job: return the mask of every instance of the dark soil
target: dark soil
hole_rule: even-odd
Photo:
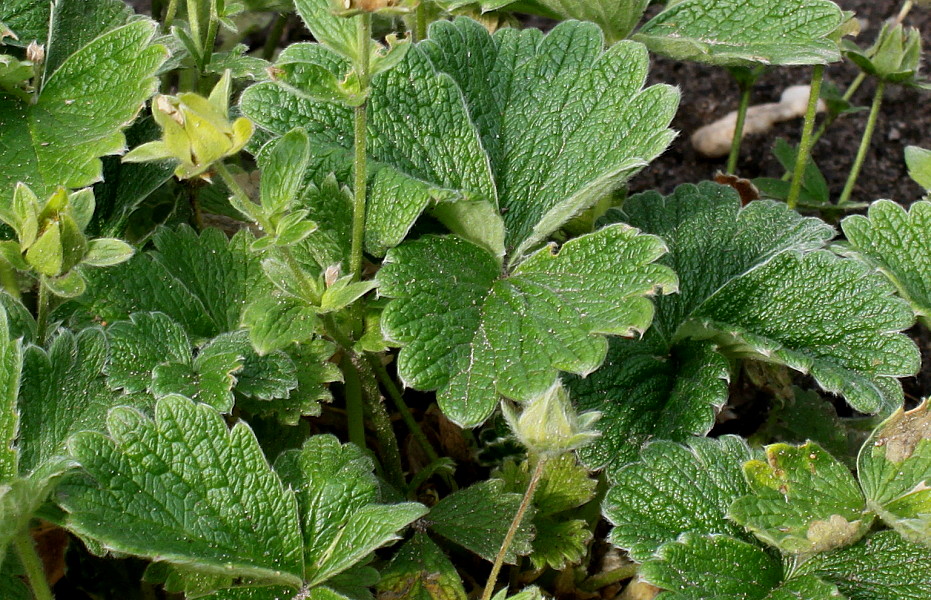
[[[631,182],[631,192],[655,189],[668,194],[679,184],[710,179],[716,171],[725,169],[726,158],[706,160],[692,149],[689,138],[694,131],[736,109],[738,101],[737,85],[725,70],[693,63],[685,63],[654,56],[650,74],[650,83],[666,83],[678,86],[682,94],[680,109],[672,125],[681,133],[667,152],[654,162]],[[886,197],[907,205],[923,196],[923,190],[908,177],[903,156],[904,148],[909,145],[931,146],[931,103],[928,92],[889,85],[867,159],[851,200],[865,202]],[[867,118],[867,111],[844,115],[835,122],[814,149],[813,156],[828,181],[834,200],[839,196],[855,156]],[[784,171],[771,153],[772,144],[781,136],[795,145],[800,138],[802,124],[800,120],[778,124],[771,132],[744,138],[737,174],[745,178],[780,177]],[[863,47],[871,45],[885,19],[895,17],[901,4],[898,0],[835,0],[843,9],[854,11],[863,27],[856,41]],[[773,68],[763,75],[754,89],[753,103],[775,102],[787,86],[810,82],[811,67]],[[826,68],[825,80],[844,91],[858,73],[856,67],[846,61]],[[924,48],[931,48],[931,10],[916,8],[905,19],[905,25],[917,27],[922,33]],[[858,105],[869,106],[875,87],[867,80],[852,99]]]

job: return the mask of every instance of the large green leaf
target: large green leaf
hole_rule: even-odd
[[[466,600],[467,596],[461,579],[453,565],[440,548],[424,532],[419,532],[398,551],[390,564],[382,573],[378,586],[380,592],[398,600]]]
[[[662,544],[675,540],[684,533],[721,534],[748,541],[753,539],[740,527],[725,517],[732,502],[749,491],[742,472],[742,464],[755,455],[741,438],[729,436],[717,440],[700,438],[692,440],[688,447],[662,440],[652,443],[643,450],[641,460],[617,471],[613,485],[603,503],[604,514],[614,526],[610,536],[611,542],[628,551],[633,559],[642,562],[648,559]]]
[[[827,553],[817,554],[801,566],[801,572],[815,574],[825,581],[835,584],[848,600],[925,600],[931,596],[931,549],[925,546],[908,542],[894,531],[880,531],[852,546]]]
[[[357,564],[377,548],[399,539],[397,532],[424,514],[427,509],[418,503],[377,504],[377,481],[372,473],[373,463],[355,444],[341,444],[334,436],[318,435],[308,439],[301,450],[286,451],[276,460],[276,469],[295,492],[302,525],[305,550],[304,578],[309,586],[318,585]]]
[[[50,77],[64,62],[70,56],[101,35],[127,23],[133,14],[131,7],[120,0],[56,0],[52,6],[44,70],[44,79]]]
[[[786,581],[782,563],[758,546],[723,535],[700,535],[687,533],[679,540],[665,544],[659,550],[656,557],[645,562],[640,572],[644,580],[668,591],[659,597],[665,600],[706,600],[714,598],[738,600],[835,600],[841,597],[834,585],[822,581],[813,575],[794,576]]]
[[[785,65],[819,64],[841,60],[838,43],[830,37],[842,22],[842,13],[839,7],[829,0],[681,0],[662,12],[644,25],[633,38],[646,44],[652,51],[674,58],[729,66],[746,65],[755,63]]]
[[[728,512],[733,520],[749,529],[761,540],[776,547],[784,554],[813,554],[852,544],[862,536],[872,523],[873,516],[866,511],[863,494],[848,468],[815,444],[809,443],[800,446],[777,444],[766,447],[766,459],[749,460],[743,467],[750,487],[750,493],[736,500]]]
[[[223,332],[238,330],[244,305],[249,298],[262,295],[270,285],[262,273],[258,256],[248,249],[253,240],[251,234],[241,230],[229,241],[219,229],[206,229],[198,235],[187,226],[174,229],[161,229],[153,237],[155,251],[137,254],[133,259],[113,268],[87,271],[88,291],[80,300],[92,314],[107,321],[126,319],[131,313],[148,311],[165,313],[196,338],[212,337]]]
[[[649,4],[649,0],[520,0],[515,8],[533,10],[539,7],[546,16],[557,17],[563,19],[575,19],[594,22],[600,26],[604,32],[608,43],[614,43],[628,36],[640,20]]]
[[[0,5],[0,20],[19,37],[19,44],[25,45],[35,41],[42,43],[47,39],[48,32],[51,3],[46,0],[4,0]],[[10,43],[15,41],[7,39],[4,43]]]
[[[893,282],[902,297],[908,300],[916,314],[931,319],[931,242],[927,234],[931,226],[931,201],[916,201],[908,212],[899,205],[889,200],[879,200],[869,207],[868,216],[854,215],[843,220],[842,227],[851,249],[859,259],[877,268]]]
[[[153,75],[166,57],[165,47],[151,44],[156,24],[147,20],[138,20],[97,37],[67,58],[45,83],[34,104],[27,104],[9,96],[0,96],[0,127],[4,132],[0,150],[0,199],[11,199],[15,182],[25,182],[40,197],[49,196],[58,185],[73,188],[86,186],[101,179],[101,156],[118,153],[125,148],[125,139],[120,130],[134,118],[143,102],[155,91],[157,82]]]
[[[661,288],[665,292],[675,291],[676,279],[670,270],[652,263],[666,250],[661,240],[625,226],[611,226],[568,242],[562,248],[546,247],[533,254],[505,278],[493,254],[458,237],[426,237],[391,250],[377,277],[380,294],[394,299],[384,311],[381,323],[387,337],[403,345],[399,358],[399,372],[406,384],[421,390],[438,389],[439,402],[445,413],[461,425],[475,425],[484,421],[496,407],[499,394],[522,401],[541,394],[551,387],[561,370],[585,375],[600,367],[608,347],[604,335],[632,335],[648,328],[654,311],[646,296]]]
[[[897,410],[863,445],[858,458],[858,474],[869,506],[890,526],[896,529],[905,539],[931,546],[931,413],[926,399],[921,405],[910,411]]]
[[[587,208],[659,154],[673,138],[668,126],[677,104],[677,92],[664,85],[643,90],[648,62],[644,47],[631,42],[619,43],[603,53],[603,36],[594,24],[564,23],[545,36],[536,30],[503,30],[492,36],[474,20],[434,23],[430,39],[410,51],[398,67],[375,77],[370,102],[369,151],[376,164],[371,172],[367,248],[379,254],[402,239],[419,213],[429,204],[437,201],[436,215],[453,230],[501,255],[506,248],[514,263],[574,215]],[[242,108],[260,127],[280,136],[296,126],[307,128],[313,148],[341,148],[348,161],[352,137],[350,109],[308,98],[286,87],[271,83],[254,86],[243,94]],[[321,58],[322,50],[305,51],[305,61],[326,66],[342,78],[340,63]],[[563,110],[570,101],[575,110]]]
[[[154,421],[130,408],[113,409],[108,419],[109,438],[99,433],[79,433],[68,442],[72,454],[83,468],[80,474],[68,478],[59,488],[58,500],[67,513],[68,528],[113,550],[185,565],[202,571],[300,586],[303,566],[300,522],[294,497],[268,465],[249,427],[241,422],[229,430],[221,415],[211,408],[174,395],[157,401]]]

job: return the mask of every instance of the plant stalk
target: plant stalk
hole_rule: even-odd
[[[209,20],[206,34],[204,40],[202,40],[202,50],[199,68],[200,74],[204,73],[209,63],[213,53],[219,26],[219,18],[217,10],[217,0],[210,0],[210,9]]]
[[[40,345],[44,345],[46,334],[49,313],[51,309],[51,305],[52,299],[50,295],[48,286],[46,285],[44,276],[41,276],[39,282],[38,296],[37,303],[37,326],[36,337],[37,341]]]
[[[353,166],[354,186],[352,237],[350,259],[350,265],[353,282],[361,279],[363,258],[363,246],[365,226],[367,170],[367,100],[354,109],[354,161]],[[364,13],[359,16],[357,34],[357,46],[360,50],[359,64],[356,66],[363,92],[369,88],[369,71],[371,36],[371,14]]]
[[[53,600],[53,596],[48,584],[42,561],[35,548],[34,541],[26,527],[13,538],[13,544],[18,557],[24,569],[36,600]]]
[[[497,580],[508,550],[530,504],[543,474],[546,460],[542,455],[538,460],[521,503],[515,516],[511,523],[501,547],[497,555],[482,595],[481,600],[491,600]]]
[[[866,157],[875,128],[882,101],[885,88],[885,82],[880,80],[877,85],[865,130],[856,156],[855,161],[838,202],[838,206],[846,205],[849,201]]]
[[[164,17],[162,21],[163,26],[163,30],[166,32],[170,31],[170,28],[175,18],[177,12],[178,0],[170,0]]]
[[[617,568],[594,575],[581,583],[579,588],[584,591],[594,593],[603,588],[621,581],[634,577],[637,573],[638,569],[638,565],[632,563]]]
[[[350,352],[350,359],[359,374],[368,413],[381,451],[381,458],[387,480],[399,490],[405,490],[405,481],[399,447],[388,412],[375,375],[364,359],[355,352]]]
[[[809,100],[801,139],[794,168],[790,189],[787,199],[788,208],[796,210],[804,176],[812,147],[812,135],[824,72],[824,65],[814,65]]]
[[[348,354],[342,359],[342,368],[345,379],[345,388],[348,434],[350,441],[362,449],[366,449],[364,418],[364,410],[361,381],[359,373]]]
[[[260,217],[259,212],[251,209],[256,205],[249,197],[241,186],[235,179],[233,175],[222,161],[218,161],[212,165],[212,169],[219,175],[229,190],[232,194],[230,201],[231,205],[247,219],[257,222],[260,227],[268,233],[272,233],[274,229],[271,224]]]
[[[906,0],[903,5],[895,20],[895,24],[901,24],[910,12],[914,5],[914,0]]]
[[[428,22],[426,6],[425,5],[426,0],[422,0],[415,10],[415,16],[414,41],[415,43],[426,39],[427,35]]]
[[[731,144],[730,152],[727,164],[727,173],[732,174],[736,174],[737,166],[747,112],[751,98],[752,86],[742,83],[740,83],[741,93],[737,114],[734,133]]]

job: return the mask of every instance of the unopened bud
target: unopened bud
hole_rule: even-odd
[[[341,269],[340,270],[340,265],[336,264],[337,265],[331,265],[326,268],[324,272],[324,279],[325,283],[328,288],[332,286],[339,278]]]
[[[26,54],[27,60],[28,60],[37,65],[43,63],[45,59],[45,50],[43,45],[37,43],[37,41],[32,41],[27,47]]]
[[[552,387],[539,396],[526,403],[520,416],[506,400],[502,405],[503,413],[516,437],[531,452],[540,455],[552,456],[571,451],[586,445],[599,436],[600,432],[593,427],[595,422],[600,418],[601,413],[593,412],[578,414],[569,399],[568,393],[558,380]]]

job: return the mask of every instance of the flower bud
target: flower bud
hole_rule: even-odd
[[[35,40],[27,46],[26,53],[26,59],[37,65],[43,63],[45,59],[45,51],[44,46],[39,44]]]
[[[527,403],[520,414],[506,401],[501,405],[504,415],[516,437],[532,453],[545,456],[553,456],[574,450],[588,444],[601,434],[593,426],[602,413],[592,412],[577,414],[562,383],[557,381],[550,389]]]

